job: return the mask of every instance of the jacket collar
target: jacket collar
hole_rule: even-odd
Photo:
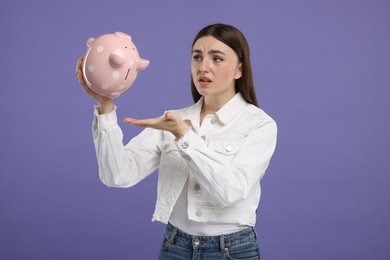
[[[221,109],[216,112],[216,115],[218,119],[222,124],[226,124],[230,122],[235,116],[241,112],[243,108],[248,104],[244,99],[241,93],[237,93],[234,97],[227,102]],[[201,97],[199,101],[184,115],[183,120],[191,122],[192,126],[198,128],[200,120],[200,114],[203,103],[204,97]]]

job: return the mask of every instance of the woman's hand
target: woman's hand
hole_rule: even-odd
[[[77,61],[76,68],[76,74],[80,83],[87,95],[91,96],[99,105],[100,107],[100,114],[102,114],[110,112],[114,109],[114,105],[113,100],[107,97],[103,96],[100,95],[92,91],[87,85],[84,79],[82,69],[83,57],[82,57]]]
[[[125,117],[124,122],[142,127],[148,127],[156,129],[168,131],[172,133],[176,138],[179,138],[187,132],[189,131],[189,128],[185,122],[181,119],[180,115],[174,113],[168,112],[166,112],[164,116],[165,117],[147,119],[139,120],[131,118],[126,118]]]

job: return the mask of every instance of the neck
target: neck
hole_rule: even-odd
[[[213,96],[204,96],[202,107],[202,114],[206,115],[209,114],[214,114],[224,106],[229,100],[235,96],[235,92],[234,95],[230,96],[221,97]]]

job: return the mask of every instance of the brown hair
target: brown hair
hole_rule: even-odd
[[[241,93],[246,101],[258,107],[258,102],[256,97],[251,68],[249,46],[245,37],[238,29],[230,25],[222,24],[218,23],[207,26],[200,31],[198,33],[193,41],[192,47],[199,38],[207,36],[211,36],[222,42],[232,48],[237,55],[239,60],[242,64],[242,76],[236,80],[235,85],[235,91]],[[201,97],[196,88],[193,82],[193,79],[191,75],[191,90],[194,102],[196,103]]]

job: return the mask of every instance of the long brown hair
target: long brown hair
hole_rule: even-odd
[[[193,41],[192,47],[199,38],[207,36],[211,36],[222,42],[231,48],[237,55],[239,60],[242,64],[242,76],[236,80],[235,85],[235,89],[236,93],[241,92],[241,93],[246,101],[258,107],[258,103],[255,92],[250,61],[250,55],[249,46],[245,37],[238,29],[230,25],[217,23],[207,26],[198,32]],[[192,75],[191,77],[191,90],[194,102],[196,103],[201,97],[196,88],[193,82]]]

